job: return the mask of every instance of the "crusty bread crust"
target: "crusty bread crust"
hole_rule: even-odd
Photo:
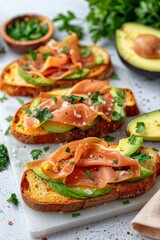
[[[86,130],[82,130],[78,128],[75,128],[67,132],[63,133],[50,133],[46,131],[41,127],[39,127],[36,129],[26,130],[23,126],[23,118],[25,113],[23,109],[25,108],[23,107],[30,107],[31,102],[22,106],[16,113],[11,125],[11,131],[14,136],[20,141],[28,144],[53,143],[58,143],[70,141],[77,140],[87,137],[89,137],[98,136],[99,134],[103,136],[109,133],[113,132],[119,128],[125,123],[123,122],[117,121],[113,121],[109,122],[102,120],[98,123],[92,127]],[[129,89],[125,89],[126,95],[126,99],[129,99],[125,101],[126,115],[128,116],[134,116],[140,113],[139,112],[133,93]]]
[[[108,60],[107,64],[103,64],[95,67],[91,70],[90,74],[84,78],[75,79],[71,80],[58,80],[54,85],[54,86],[41,87],[26,83],[20,85],[13,81],[12,83],[7,81],[5,77],[5,74],[8,74],[11,70],[12,63],[13,64],[17,62],[17,60],[11,63],[7,66],[6,66],[2,72],[0,79],[0,89],[8,94],[8,95],[13,96],[29,96],[34,97],[43,91],[44,92],[50,91],[50,90],[58,88],[61,86],[63,86],[63,88],[72,86],[76,83],[86,78],[88,79],[92,79],[103,80],[109,77],[113,72],[113,67],[109,56],[107,53],[107,60]],[[97,47],[98,48],[102,49],[103,48]]]
[[[98,205],[115,200],[133,198],[142,194],[149,190],[154,184],[156,177],[156,163],[158,160],[158,154],[150,148],[146,147],[142,147],[139,149],[143,152],[150,154],[152,160],[148,161],[148,160],[143,163],[143,166],[153,171],[153,174],[149,177],[143,180],[140,180],[136,182],[126,182],[115,184],[110,184],[114,186],[113,190],[109,193],[98,197],[87,198],[83,200],[81,200],[65,197],[57,193],[55,193],[53,189],[49,190],[53,192],[53,199],[49,198],[47,202],[47,193],[43,200],[39,199],[36,199],[32,190],[31,184],[29,176],[32,175],[36,175],[36,178],[38,178],[39,184],[43,183],[48,184],[46,188],[49,188],[49,184],[44,180],[40,179],[32,170],[25,171],[22,177],[21,184],[21,191],[22,197],[24,201],[27,205],[35,210],[40,211],[48,212],[55,211],[65,212],[78,211],[78,210]],[[115,144],[107,144],[113,148],[117,145]],[[56,196],[54,198],[54,192]]]

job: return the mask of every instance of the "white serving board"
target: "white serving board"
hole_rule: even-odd
[[[140,209],[151,197],[159,188],[160,178],[158,178],[156,183],[154,187],[149,191],[141,196],[130,200],[130,204],[124,205],[122,200],[116,201],[91,208],[78,211],[80,213],[80,217],[72,218],[72,213],[44,213],[35,211],[31,209],[22,202],[25,217],[27,225],[32,237],[36,238],[53,233],[78,226],[93,222],[125,213]],[[20,194],[19,186],[21,177],[23,173],[23,166],[27,161],[31,161],[30,151],[35,148],[41,149],[45,146],[50,146],[50,150],[46,153],[42,153],[41,157],[47,156],[53,151],[58,148],[61,144],[32,145],[26,145],[18,141],[10,134],[5,137],[6,142],[9,152],[10,160],[13,172],[18,190]],[[9,124],[9,123],[4,119],[10,115],[13,116],[18,108],[21,106],[15,97],[8,97],[8,100],[0,104],[0,119],[3,131],[5,132]],[[132,89],[134,91],[133,85],[131,83],[137,75],[133,74],[129,72],[124,68],[116,66],[116,71],[121,80],[111,80],[112,84],[118,87],[124,87]],[[111,134],[112,135],[116,136],[116,140],[122,137],[125,137],[125,125],[124,127]],[[158,108],[158,102],[155,102],[154,106],[151,106],[151,110]],[[139,99],[137,99],[140,104],[141,112],[145,112],[145,107],[144,109]],[[155,87],[153,96],[158,91],[157,87],[159,86],[159,82],[156,88]],[[156,142],[156,146],[151,143],[147,144],[151,146],[160,147]],[[31,98],[22,98],[26,103]],[[4,93],[0,92],[0,98]]]

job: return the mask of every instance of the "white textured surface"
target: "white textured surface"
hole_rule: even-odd
[[[148,239],[141,236],[132,230],[130,225],[131,219],[135,216],[135,213],[124,215],[99,222],[79,228],[72,229],[66,232],[57,233],[47,239],[87,239],[85,240],[94,239],[143,239]],[[25,239],[31,239],[25,226],[21,205],[17,208],[10,205],[6,201],[10,195],[11,192],[16,192],[14,181],[10,166],[8,169],[0,174],[1,179],[0,184],[0,206],[1,210],[0,215],[0,239],[18,239],[16,240]],[[149,81],[145,81],[144,78],[132,73],[121,64],[112,46],[109,42],[105,45],[112,55],[112,61],[114,65],[118,66],[117,70],[120,77],[121,81],[116,80],[112,80],[112,84],[116,82],[116,85],[123,85],[127,87],[127,81],[131,81],[142,113],[159,108],[160,100],[160,80]],[[41,13],[52,18],[56,12],[60,12],[68,10],[69,8],[73,10],[80,16],[85,15],[86,7],[85,9],[86,4],[82,0],[76,1],[67,0],[63,1],[54,1],[48,0],[47,3],[43,1],[34,2],[30,0],[23,2],[19,0],[13,4],[11,0],[6,0],[2,6],[0,11],[1,15],[1,21],[4,21],[11,16],[24,12],[33,12]],[[17,142],[18,145],[15,160],[12,153],[12,158],[15,162],[14,166],[19,166],[19,162],[22,161],[22,165],[28,158],[25,152],[30,152]],[[16,55],[9,52],[3,57],[1,57],[0,62],[3,66],[11,61]],[[12,102],[6,101],[5,106],[8,110],[13,106],[12,110],[14,111],[19,105],[17,100],[9,100]],[[12,142],[12,138],[10,136],[5,138],[7,139],[10,146],[10,150],[12,151],[12,144],[16,144],[16,141]],[[150,144],[156,148],[160,147],[159,143]],[[7,121],[3,121],[3,128],[6,129],[7,125]],[[13,226],[8,225],[8,220],[13,220]],[[131,205],[122,205],[125,209],[130,208]],[[95,220],[99,209],[98,207],[94,216]],[[58,33],[56,36],[62,39],[62,35]],[[100,44],[104,45],[107,41],[102,41]],[[119,133],[124,134],[123,128]],[[89,38],[84,43],[89,43]],[[0,143],[3,141],[1,136],[0,138]],[[23,159],[19,159],[22,153]],[[133,236],[127,233],[132,232]],[[2,110],[1,105],[0,110],[2,115]],[[19,171],[19,167],[16,167],[17,171]],[[102,207],[99,208],[103,211]],[[117,133],[113,134],[117,136]],[[34,213],[38,215],[35,211]]]

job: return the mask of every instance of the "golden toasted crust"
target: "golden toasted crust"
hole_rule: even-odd
[[[30,207],[38,211],[43,211],[47,212],[54,211],[68,212],[75,211],[85,208],[91,207],[114,200],[121,199],[126,199],[140,195],[149,190],[153,185],[155,181],[156,177],[156,165],[158,158],[158,154],[150,148],[146,147],[140,147],[140,151],[148,154],[151,156],[151,160],[146,160],[142,165],[147,168],[153,171],[153,174],[149,177],[143,180],[140,180],[136,182],[126,182],[115,184],[109,184],[113,186],[113,190],[109,193],[102,195],[103,196],[89,198],[82,200],[75,199],[63,196],[55,192],[50,186],[48,182],[38,177],[32,170],[28,170],[24,172],[21,182],[21,191],[22,197],[26,204]],[[107,144],[113,148],[118,144]]]
[[[0,89],[5,92],[11,96],[29,96],[33,97],[37,96],[40,92],[44,92],[49,91],[53,89],[58,88],[61,86],[66,87],[70,87],[74,85],[76,83],[86,78],[81,78],[73,80],[58,80],[54,85],[54,86],[41,87],[30,84],[24,81],[21,83],[17,83],[19,82],[9,79],[8,80],[7,74],[9,74],[12,68],[13,64],[14,64],[18,61],[17,60],[6,66],[2,72],[0,79]],[[109,56],[107,53],[107,64],[104,65],[104,64],[97,66],[92,69],[90,73],[87,77],[87,79],[92,79],[103,80],[109,77],[113,72],[113,67]],[[100,48],[102,50],[101,51],[105,50],[99,47],[96,49]]]
[[[115,121],[108,122],[104,120],[102,120],[98,123],[92,127],[86,130],[82,130],[78,128],[75,128],[67,132],[63,133],[49,133],[42,128],[42,126],[37,128],[37,129],[26,130],[23,126],[23,121],[25,113],[24,108],[24,107],[28,107],[29,108],[31,103],[26,103],[28,104],[23,105],[16,113],[11,125],[11,131],[12,133],[19,141],[30,144],[49,143],[58,143],[76,140],[81,139],[87,137],[97,136],[100,134],[103,136],[116,130],[121,127],[124,123],[125,122]],[[130,89],[125,89],[126,95],[125,101],[126,115],[129,116],[133,116],[139,114],[139,111],[133,94]]]

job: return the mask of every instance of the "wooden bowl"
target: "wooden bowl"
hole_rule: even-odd
[[[1,28],[1,33],[4,40],[7,44],[14,52],[19,53],[27,53],[30,48],[35,49],[42,45],[44,45],[53,37],[54,27],[52,21],[45,17],[40,15],[32,14],[24,14],[26,15],[21,15],[8,20],[8,21],[3,24]],[[48,24],[48,31],[45,35],[38,39],[34,40],[22,41],[16,40],[12,38],[8,35],[6,30],[8,25],[17,20],[22,20],[26,18],[38,18],[42,20],[43,22]]]

